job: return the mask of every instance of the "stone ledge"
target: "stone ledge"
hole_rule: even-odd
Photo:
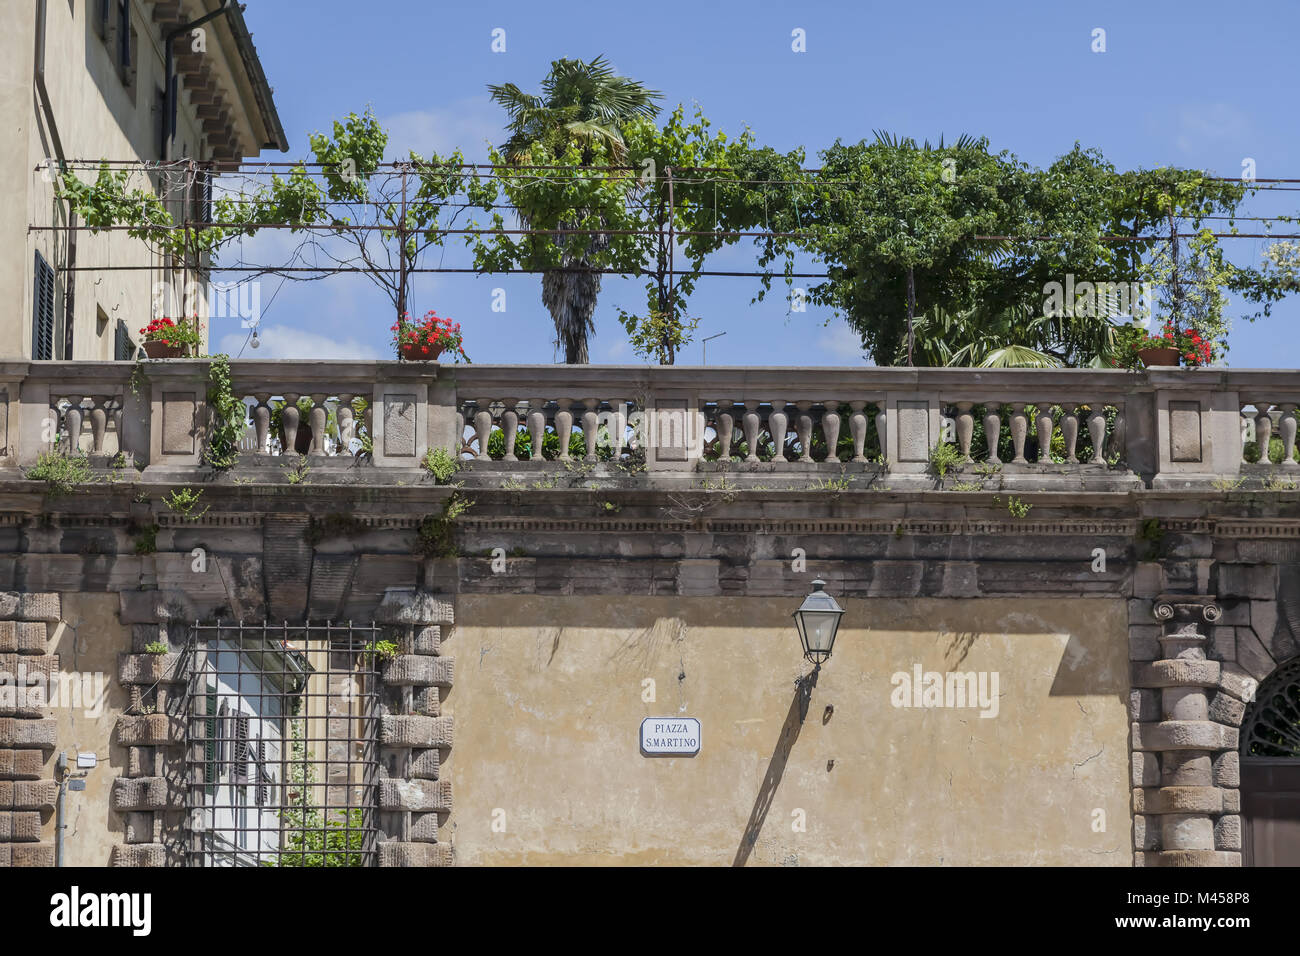
[[[113,847],[109,866],[118,867],[145,868],[162,867],[166,866],[166,852],[163,844],[136,844],[132,845],[117,845]]]
[[[452,865],[452,851],[449,843],[388,842],[379,844],[379,866],[384,867],[448,867]]]
[[[1145,751],[1198,750],[1212,751],[1234,749],[1238,746],[1238,729],[1207,721],[1165,721],[1154,723],[1131,723],[1133,750]]]
[[[438,717],[387,715],[380,718],[380,743],[389,746],[423,748],[435,747],[450,748],[452,744],[453,728],[453,721],[451,717]]]
[[[415,812],[450,812],[452,799],[450,781],[422,780],[389,780],[380,780],[378,790],[379,807],[383,810],[399,810]]]
[[[1240,867],[1242,862],[1240,853],[1214,850],[1171,850],[1169,851],[1143,852],[1135,853],[1135,866],[1156,867]]]
[[[1131,665],[1133,685],[1137,687],[1155,688],[1193,686],[1213,687],[1219,683],[1222,667],[1217,660],[1168,659],[1145,663],[1135,663]]]

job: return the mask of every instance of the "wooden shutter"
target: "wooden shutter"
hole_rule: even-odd
[[[249,719],[247,715],[241,713],[235,715],[234,720],[235,729],[234,738],[234,750],[233,783],[243,785],[248,783],[248,766],[250,757],[249,738]]]
[[[55,309],[54,304],[54,272],[38,250],[35,254],[35,266],[33,290],[33,350],[32,359],[37,360],[49,360],[53,357]]]
[[[218,711],[217,695],[213,686],[209,684],[206,696],[205,718],[204,757],[203,777],[207,795],[212,796],[215,792],[215,785],[217,781]]]
[[[256,782],[256,805],[260,807],[268,805],[269,791],[267,784],[269,779],[265,769],[265,743],[260,737],[255,740],[254,751]]]

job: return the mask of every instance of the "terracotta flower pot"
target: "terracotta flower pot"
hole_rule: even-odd
[[[417,361],[435,361],[445,348],[443,344],[432,345],[426,348],[413,344],[404,343],[401,347],[400,354],[404,360]]]
[[[185,356],[185,346],[166,344],[160,341],[145,341],[142,346],[147,357],[154,359],[177,358]]]
[[[1177,347],[1157,347],[1155,348],[1147,348],[1138,350],[1138,356],[1146,367],[1177,367],[1180,363],[1180,353]]]

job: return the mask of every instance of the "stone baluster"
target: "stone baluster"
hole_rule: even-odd
[[[253,394],[258,404],[253,409],[252,415],[256,439],[256,455],[269,455],[269,448],[271,409],[269,404],[272,394],[266,391]]]
[[[882,399],[875,403],[876,410],[875,420],[880,451],[882,459],[886,457],[888,446],[886,437],[887,421],[886,402]]]
[[[295,453],[297,436],[301,415],[296,403],[300,396],[296,393],[284,393],[284,405],[281,410],[282,440],[283,444],[282,453],[286,455]]]
[[[1089,407],[1087,425],[1093,448],[1093,456],[1088,463],[1095,464],[1105,464],[1106,413],[1104,405],[1098,402],[1094,402]]]
[[[368,398],[363,417],[367,435],[371,437],[373,446],[373,438],[374,434],[373,425],[374,399],[372,394]],[[457,438],[457,447],[453,450],[453,454],[459,458],[459,446],[460,436],[458,433]]]
[[[1270,464],[1269,447],[1272,434],[1272,421],[1269,411],[1272,406],[1267,402],[1257,400],[1252,403],[1256,407],[1257,411],[1255,418],[1255,428],[1256,440],[1259,451],[1259,463],[1265,465]]]
[[[558,460],[565,461],[571,460],[570,449],[570,439],[572,430],[573,416],[571,409],[572,398],[560,397],[557,401],[557,410],[555,414],[555,429],[559,442],[559,451]]]
[[[327,433],[328,410],[325,403],[328,395],[321,393],[312,393],[310,397],[313,404],[308,416],[311,433],[311,442],[309,448],[309,455],[322,456],[327,454]]]
[[[991,464],[1001,464],[998,449],[1000,441],[1001,420],[1000,405],[990,402],[987,406],[983,420],[985,428],[988,457],[986,461]]]
[[[730,460],[732,440],[734,429],[734,404],[723,400],[718,400],[715,416],[715,430],[718,440],[718,460],[725,462]]]
[[[99,455],[104,453],[104,442],[107,426],[107,405],[110,400],[107,395],[91,395],[90,421],[92,434],[92,446],[91,453]]]
[[[473,426],[477,439],[478,446],[477,461],[490,461],[491,459],[488,449],[493,423],[493,417],[491,409],[491,400],[487,398],[479,398],[475,400],[475,411],[473,417]]]
[[[743,428],[747,450],[745,461],[753,463],[760,460],[757,453],[761,421],[759,410],[759,401],[749,400],[744,403],[745,412],[743,418]]]
[[[530,398],[528,402],[527,427],[530,437],[530,461],[544,461],[544,439],[546,423],[545,405],[547,400],[543,398]]]
[[[864,452],[867,420],[864,409],[867,402],[858,400],[849,402],[851,413],[849,423],[851,436],[853,444],[853,462],[863,462],[867,460]]]
[[[628,407],[629,403],[627,399],[615,399],[610,401],[609,434],[613,461],[617,462],[620,458],[626,442],[626,432],[628,421]]]
[[[1079,421],[1076,404],[1067,400],[1060,403],[1061,413],[1061,427],[1065,450],[1066,462],[1077,465],[1077,444]]]
[[[811,464],[814,460],[811,454],[811,446],[813,426],[813,420],[810,413],[812,404],[810,401],[800,401],[795,404],[798,412],[796,423],[796,432],[801,450],[799,461]]]
[[[352,454],[350,446],[352,441],[356,436],[356,428],[355,413],[352,403],[355,396],[351,393],[340,393],[338,397],[339,401],[336,411],[336,417],[339,439],[339,445],[337,451],[338,455]]]
[[[593,463],[598,461],[597,448],[599,418],[598,411],[601,399],[595,398],[579,399],[579,404],[582,409],[580,420],[585,446],[584,462]]]
[[[1300,467],[1300,463],[1295,460],[1294,453],[1297,430],[1296,403],[1285,403],[1281,405],[1282,413],[1279,422],[1279,435],[1283,444],[1282,466],[1290,468]]]
[[[1035,432],[1038,448],[1037,461],[1041,464],[1051,463],[1051,446],[1054,429],[1054,422],[1051,402],[1039,402],[1037,406],[1037,413],[1035,419]]]
[[[64,413],[64,417],[68,438],[68,445],[67,454],[76,455],[80,453],[80,439],[83,421],[83,410],[80,403],[84,400],[81,396],[68,398],[70,404]]]
[[[973,459],[970,453],[973,436],[974,417],[972,411],[974,403],[967,401],[955,402],[956,413],[956,432],[960,451],[964,462],[972,463]]]
[[[1025,412],[1026,403],[1020,402],[1012,402],[1010,427],[1014,453],[1013,464],[1027,464],[1027,460],[1024,455],[1024,447],[1027,434],[1028,418]]]
[[[504,406],[501,416],[501,426],[504,442],[504,461],[518,461],[515,450],[518,431],[519,417],[518,410],[519,400],[513,397],[509,397],[504,400]]]
[[[123,418],[123,402],[121,397],[115,397],[113,401],[113,405],[111,413],[112,420],[117,443],[117,453],[125,453],[130,450],[126,448],[123,438],[122,422]]]
[[[1116,404],[1116,417],[1112,425],[1111,434],[1108,444],[1108,454],[1113,457],[1117,455],[1124,461],[1126,451],[1125,447],[1126,439],[1126,424],[1125,409],[1123,404]]]
[[[771,406],[768,422],[768,428],[775,450],[772,462],[788,462],[785,451],[785,441],[788,430],[788,415],[785,411],[787,404],[784,400],[773,400]]]
[[[837,451],[841,421],[838,409],[840,403],[833,401],[824,402],[824,408],[821,419],[821,425],[827,449],[827,455],[825,461],[829,463],[840,463]]]

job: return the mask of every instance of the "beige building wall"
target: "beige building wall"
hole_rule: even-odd
[[[6,254],[0,258],[0,295],[11,305],[0,319],[0,357],[32,358],[34,257],[37,250],[56,271],[55,359],[113,359],[116,323],[123,320],[133,340],[150,320],[155,284],[164,282],[170,289],[168,314],[175,316],[183,307],[184,274],[125,233],[76,233],[76,266],[96,270],[73,273],[71,281],[59,270],[67,264],[67,234],[28,230],[28,226],[66,225],[66,203],[55,202],[53,178],[38,168],[57,155],[56,137],[67,160],[159,160],[165,63],[162,28],[153,20],[151,0],[132,0],[132,20],[137,32],[137,73],[130,86],[120,76],[115,52],[98,33],[92,16],[98,0],[48,0],[43,4],[26,1],[5,3],[0,10],[0,117],[5,130],[0,149],[0,181],[5,184],[0,206],[0,236]],[[172,159],[209,159],[198,114],[182,78]],[[217,20],[207,26],[208,59],[225,88],[250,89],[240,73],[238,56],[228,36],[223,36]],[[38,18],[44,8],[44,76],[53,118],[43,105],[35,79]],[[72,355],[64,354],[64,282],[75,281],[75,317]],[[212,5],[188,0],[185,12],[195,17]],[[208,330],[206,292],[193,298]],[[96,169],[77,169],[80,179],[94,179]],[[146,266],[145,270],[113,271],[109,266]],[[137,173],[131,184],[144,187],[146,175]]]
[[[455,718],[455,741],[445,767],[456,794],[449,825],[458,865],[568,864],[929,865],[1130,865],[1127,616],[1123,600],[850,600],[833,657],[821,670],[805,721],[800,722],[795,680],[811,668],[802,662],[788,600],[662,597],[523,597],[462,595],[457,601],[457,625],[444,650],[458,657],[455,685],[442,707]],[[926,671],[974,672],[998,676],[997,716],[981,717],[979,708],[895,708],[893,674]],[[702,749],[696,757],[647,757],[638,752],[642,718],[675,715],[702,720]],[[655,702],[643,701],[647,679],[654,681]]]

